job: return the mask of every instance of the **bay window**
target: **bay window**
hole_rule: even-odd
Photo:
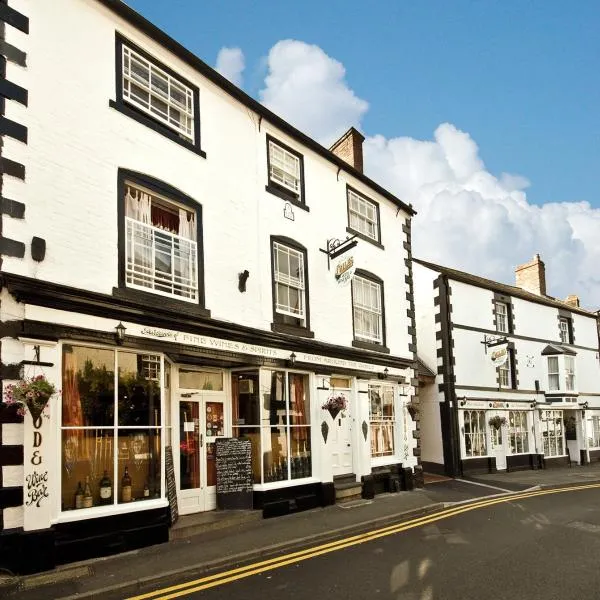
[[[574,356],[564,354],[547,356],[548,384],[548,391],[552,392],[561,391],[574,392],[576,388],[575,360]]]
[[[564,356],[565,374],[565,389],[568,391],[575,391],[575,369],[574,358],[571,356]]]
[[[158,355],[64,344],[62,356],[62,406],[61,429],[62,465],[62,511],[135,502],[162,497],[162,443],[163,429],[161,387],[162,358]]]
[[[372,458],[376,458],[390,456],[394,456],[395,452],[395,438],[396,422],[395,399],[395,386],[390,384],[369,384],[368,390],[370,415],[371,453]]]

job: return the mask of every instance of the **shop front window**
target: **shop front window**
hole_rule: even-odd
[[[370,418],[371,448],[371,454],[372,458],[394,456],[395,450],[394,434],[396,429],[395,406],[395,387],[392,385],[378,384],[369,384],[368,392],[369,396]]]
[[[509,431],[510,453],[513,454],[529,453],[529,439],[527,415],[526,411],[509,411]]]
[[[472,457],[483,456],[487,455],[486,438],[485,411],[479,410],[463,411],[463,419],[465,450],[466,457]]]
[[[250,439],[252,446],[252,462],[253,478],[255,483],[266,483],[306,478],[312,475],[311,443],[310,432],[310,404],[308,376],[303,374],[267,370],[260,372],[234,373],[232,377],[233,399],[233,436]]]
[[[563,410],[541,410],[541,432],[543,443],[543,448],[545,456],[560,456],[565,454],[564,449]]]
[[[141,501],[161,497],[161,437],[162,431],[160,378],[161,356],[78,346],[64,345],[63,349],[62,400],[62,511]]]
[[[588,448],[600,448],[600,416],[595,415],[588,418]]]

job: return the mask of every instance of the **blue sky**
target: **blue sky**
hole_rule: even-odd
[[[600,81],[598,66],[600,55],[600,1],[512,0],[495,1],[455,0],[358,2],[354,0],[339,1],[267,2],[172,0],[128,0],[129,4],[213,66],[221,46],[240,46],[246,57],[245,90],[256,98],[264,80],[264,58],[277,41],[290,38],[317,45],[345,66],[348,85],[371,105],[361,124],[366,133],[429,139],[438,124],[448,121],[470,134],[479,146],[481,156],[491,173],[511,172],[525,176],[532,183],[527,192],[529,202],[584,200],[600,207]]]

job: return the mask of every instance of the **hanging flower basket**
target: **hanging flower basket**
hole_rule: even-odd
[[[346,410],[347,406],[347,400],[343,394],[336,395],[332,396],[320,407],[324,410],[328,411],[334,420],[340,412]]]
[[[40,375],[35,377],[25,378],[14,384],[8,385],[5,390],[3,403],[7,406],[17,406],[17,414],[21,416],[25,414],[27,408],[35,421],[40,417],[45,407],[49,400],[57,391],[54,385],[48,381],[44,375]]]
[[[493,427],[497,430],[499,430],[502,426],[506,425],[507,421],[505,417],[498,416],[494,416],[489,419],[488,424],[492,427]]]

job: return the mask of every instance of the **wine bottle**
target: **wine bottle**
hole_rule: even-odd
[[[150,497],[150,491],[148,486],[148,482],[146,481],[144,484],[143,493],[143,497],[146,498]]]
[[[132,481],[130,476],[128,472],[128,468],[126,465],[125,468],[121,483],[122,502],[130,502],[132,499]]]
[[[75,493],[75,509],[79,509],[83,508],[84,491],[81,483],[79,480],[77,489]]]
[[[93,506],[93,498],[91,489],[89,481],[89,476],[86,476],[85,482],[84,493],[83,497],[82,508],[89,508]]]
[[[110,504],[112,500],[112,484],[108,474],[107,470],[104,470],[103,476],[101,480],[99,485],[100,501],[103,504]]]

